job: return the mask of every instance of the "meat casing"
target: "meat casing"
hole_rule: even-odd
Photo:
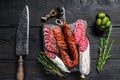
[[[70,49],[71,53],[73,57],[73,59],[71,60],[67,53],[62,49],[60,49],[60,51],[61,57],[64,63],[69,67],[73,67],[77,65],[78,65],[78,60],[79,62],[78,57],[78,52],[75,44],[74,37],[71,30],[70,26],[66,23],[63,23],[64,34],[66,39],[66,41]]]

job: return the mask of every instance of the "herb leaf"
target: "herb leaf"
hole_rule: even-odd
[[[57,75],[61,77],[65,76],[64,75],[64,71],[61,70],[53,61],[48,58],[44,52],[41,52],[38,57],[38,62],[41,63],[46,71],[55,75]]]
[[[107,33],[106,37],[102,38],[100,38],[99,43],[99,55],[97,63],[97,71],[100,72],[102,71],[103,67],[107,62],[107,61],[111,55],[110,53],[112,46],[114,42],[114,41],[113,39],[110,43],[109,39],[110,41],[110,36],[112,29],[112,25],[111,25],[108,32]]]

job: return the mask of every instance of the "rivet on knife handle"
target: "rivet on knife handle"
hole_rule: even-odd
[[[24,80],[24,75],[23,64],[23,60],[21,55],[18,61],[18,67],[17,76],[17,80]]]

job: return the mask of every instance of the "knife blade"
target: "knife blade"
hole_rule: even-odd
[[[29,52],[28,53],[29,49],[29,11],[28,6],[25,6],[25,7],[22,12],[21,15],[21,17],[20,17],[17,29],[16,36],[16,54],[19,58],[18,63],[18,67],[17,76],[17,80],[24,80],[24,75],[23,62],[23,58],[22,60],[23,55],[27,55]]]

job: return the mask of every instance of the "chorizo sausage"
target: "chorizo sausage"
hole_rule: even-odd
[[[64,63],[69,67],[73,67],[77,65],[78,65],[78,53],[76,45],[74,40],[74,36],[73,35],[70,27],[69,24],[65,23],[63,23],[63,27],[64,31],[63,29],[65,37],[65,38],[68,45],[70,49],[71,53],[73,57],[73,59],[71,60],[68,54],[62,49],[60,49],[60,51],[61,57]]]
[[[59,47],[59,48],[63,49],[67,49],[67,44],[66,44],[64,36],[60,27],[58,26],[57,26],[53,28],[53,33]]]

